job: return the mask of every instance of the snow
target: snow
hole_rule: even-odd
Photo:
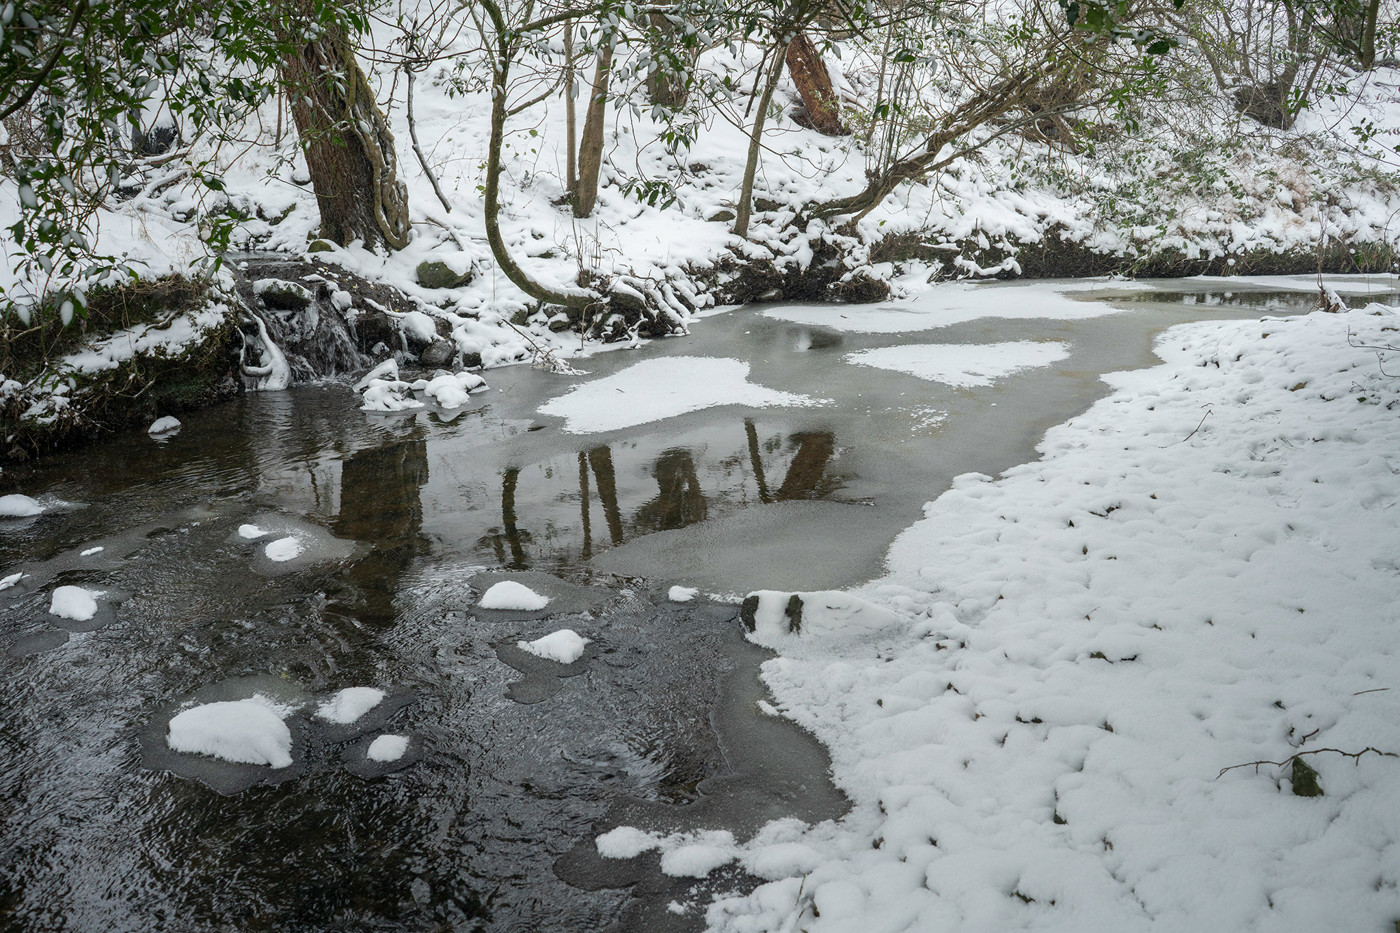
[[[1082,283],[980,284],[945,282],[933,288],[920,289],[915,301],[868,306],[824,305],[776,306],[764,309],[764,314],[773,319],[855,333],[886,334],[926,331],[985,318],[1016,319],[1040,318],[1066,320],[1084,319],[1118,313],[1118,309],[1102,302],[1071,298],[1068,293],[1084,290]],[[1124,287],[1124,283],[1114,283],[1115,291]]]
[[[568,629],[562,629],[530,642],[522,641],[517,642],[517,647],[539,657],[563,664],[571,664],[583,656],[586,645],[591,641]]]
[[[469,401],[469,394],[484,391],[488,388],[483,378],[476,374],[464,371],[455,374],[443,372],[436,375],[430,380],[420,380],[412,384],[413,390],[422,393],[433,400],[443,409],[454,409],[462,407]]]
[[[540,406],[539,412],[565,419],[565,431],[581,435],[632,427],[712,407],[737,404],[755,407],[797,407],[827,404],[824,400],[773,390],[748,382],[749,364],[733,359],[679,356],[642,361],[615,374],[586,382]]]
[[[270,532],[254,524],[246,523],[239,526],[238,533],[240,537],[251,540],[266,536]]]
[[[854,638],[849,628],[783,627],[784,594],[763,595],[757,636],[780,653],[762,667],[778,708],[829,746],[834,779],[854,804],[847,818],[810,827],[772,824],[738,848],[741,865],[769,882],[712,904],[706,919],[716,931],[1014,930],[1380,929],[1400,915],[1400,824],[1390,818],[1400,782],[1395,760],[1367,753],[1354,761],[1323,749],[1400,751],[1395,682],[1400,646],[1400,535],[1397,531],[1400,384],[1383,374],[1375,352],[1349,344],[1396,345],[1397,311],[1372,305],[1367,311],[1183,325],[1159,338],[1160,367],[1107,377],[1114,393],[1043,438],[1040,458],[1000,476],[961,476],[889,550],[887,575],[850,594],[889,613],[889,622]],[[1281,762],[1300,751],[1320,774],[1323,797],[1293,796],[1287,766],[1228,767],[1255,761]],[[1400,353],[1382,350],[1387,372]]]
[[[16,572],[0,578],[0,590],[8,589],[16,585],[26,575],[22,572]]]
[[[276,562],[285,562],[295,558],[304,552],[305,546],[301,539],[295,536],[287,536],[278,539],[266,545],[264,551],[266,557],[270,560]]]
[[[274,769],[286,768],[292,764],[291,752],[292,738],[284,719],[293,711],[291,707],[280,705],[259,694],[247,699],[208,703],[182,711],[171,719],[166,741],[174,751],[212,756],[229,762],[269,766]]]
[[[366,756],[369,760],[377,762],[392,762],[401,759],[407,750],[409,742],[409,736],[386,734],[375,738],[368,748]]]
[[[1007,375],[1030,368],[1045,366],[1065,358],[1069,353],[1068,344],[1052,341],[1018,341],[983,345],[904,345],[871,349],[850,354],[845,357],[846,362],[902,372],[924,379],[959,387],[987,386]]]
[[[53,592],[49,612],[59,617],[82,622],[91,620],[97,613],[97,605],[95,597],[103,595],[103,591],[93,591],[79,586],[65,585],[56,588]]]
[[[400,327],[405,334],[414,338],[422,343],[429,343],[436,339],[438,335],[433,319],[421,311],[412,311],[405,314],[400,320]]]
[[[697,844],[679,846],[664,853],[661,860],[661,871],[668,876],[703,878],[716,868],[733,861],[736,857],[736,852],[732,845],[728,846]]]
[[[699,595],[699,589],[677,585],[673,585],[668,592],[668,598],[671,602],[682,603],[692,602]]]
[[[537,611],[543,609],[550,602],[549,598],[515,581],[505,580],[492,585],[483,595],[478,605],[483,609],[529,611]]]
[[[91,548],[85,549],[80,552],[80,556],[83,557],[91,556],[105,550],[105,547],[101,546],[96,546]]]
[[[337,725],[347,725],[355,722],[381,702],[386,695],[383,690],[369,687],[352,687],[342,689],[329,699],[319,705],[316,713],[317,717]]]
[[[597,850],[602,857],[612,859],[629,859],[658,847],[663,837],[658,834],[641,830],[631,826],[621,826],[598,836],[595,841]]]
[[[178,431],[181,426],[181,422],[176,418],[172,416],[165,416],[158,419],[151,424],[148,429],[148,434],[155,436],[170,434]]]
[[[45,507],[35,499],[22,494],[8,494],[0,497],[0,518],[11,517],[28,517],[40,515],[45,511]]]

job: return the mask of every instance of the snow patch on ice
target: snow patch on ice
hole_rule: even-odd
[[[16,585],[26,575],[22,572],[15,572],[0,579],[0,590],[8,589]]]
[[[316,714],[318,718],[340,725],[347,725],[355,722],[381,702],[386,695],[384,691],[377,688],[367,687],[352,687],[342,689],[318,706]]]
[[[934,344],[904,345],[870,349],[849,354],[844,358],[847,362],[906,373],[924,379],[959,387],[988,386],[998,379],[1022,370],[1049,365],[1068,356],[1070,348],[1065,343],[1053,341],[1018,341],[979,345]]]
[[[275,770],[292,765],[291,751],[292,736],[284,720],[293,711],[292,707],[280,705],[260,694],[247,699],[216,702],[192,707],[174,716],[169,723],[167,743],[174,751],[212,756],[229,762],[271,766]]]
[[[549,598],[515,581],[506,580],[496,583],[485,592],[478,604],[480,608],[496,610],[537,611],[545,608],[551,602]]]
[[[78,586],[66,585],[56,588],[53,592],[49,612],[59,617],[81,622],[89,621],[96,615],[97,609],[96,597],[103,595],[103,591],[94,591]]]
[[[564,664],[570,664],[581,658],[590,640],[579,635],[571,629],[563,629],[529,642],[521,641],[517,642],[517,648],[542,658]]]
[[[668,599],[673,602],[680,603],[685,603],[693,601],[699,595],[699,589],[677,585],[673,585],[668,592]]]
[[[15,517],[30,517],[42,514],[46,509],[38,500],[22,494],[8,494],[0,497],[0,518]]]
[[[769,389],[748,381],[750,365],[730,358],[680,357],[645,360],[615,374],[580,385],[539,407],[540,413],[565,418],[565,430],[579,435],[631,427],[717,406],[740,405],[755,407],[801,407],[828,404],[826,400]]]
[[[629,859],[660,846],[663,837],[656,833],[642,830],[629,826],[621,826],[597,837],[595,845],[600,856],[611,859]]]
[[[242,538],[251,540],[266,536],[270,532],[254,524],[241,524],[237,532]]]
[[[366,756],[369,760],[377,762],[392,762],[401,759],[407,750],[410,737],[402,735],[386,734],[376,737],[367,749]]]
[[[83,557],[91,556],[105,550],[105,546],[97,546],[80,551],[80,556]]]
[[[293,535],[280,538],[266,545],[264,551],[266,557],[275,562],[285,562],[295,558],[304,552],[305,546],[301,539]]]

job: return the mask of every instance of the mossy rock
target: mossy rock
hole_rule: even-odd
[[[469,284],[473,277],[473,271],[470,267],[464,272],[458,272],[447,263],[442,261],[423,261],[416,267],[417,283],[424,288],[435,289],[457,288]]]
[[[734,211],[727,209],[721,209],[708,217],[706,221],[714,223],[729,223],[736,219],[736,215]]]
[[[299,284],[278,279],[263,279],[254,283],[253,288],[254,294],[260,298],[266,307],[272,310],[299,311],[309,306],[313,296],[310,290]]]
[[[307,252],[312,253],[331,252],[338,248],[333,242],[322,238],[316,238],[308,245]]]

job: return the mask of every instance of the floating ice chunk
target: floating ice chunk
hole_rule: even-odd
[[[151,424],[148,429],[148,435],[157,436],[171,434],[178,431],[181,427],[181,422],[176,418],[172,416],[165,416],[158,419]]]
[[[395,762],[404,756],[410,740],[407,736],[387,734],[377,737],[370,745],[365,756],[370,760],[380,762]]]
[[[238,534],[243,538],[251,540],[262,537],[270,533],[256,524],[241,524],[238,530]]]
[[[80,556],[83,557],[91,556],[105,550],[105,546],[96,546],[84,550],[80,552]]]
[[[340,690],[332,697],[318,706],[316,716],[324,720],[340,725],[347,725],[355,722],[381,702],[385,696],[385,691],[376,688],[366,687],[351,687]]]
[[[586,645],[591,641],[568,629],[562,629],[531,642],[519,641],[516,647],[542,658],[564,664],[570,664],[582,657]]]
[[[517,582],[506,580],[497,583],[488,589],[479,602],[479,608],[500,610],[537,611],[546,607],[550,599]]]
[[[291,733],[283,719],[292,711],[260,695],[248,699],[209,703],[183,711],[170,720],[167,743],[174,751],[207,755],[231,762],[270,766],[277,770],[291,765]]]
[[[0,578],[0,590],[4,590],[14,586],[26,575],[22,572],[17,572]]]
[[[36,516],[45,512],[45,507],[36,500],[28,496],[20,494],[8,494],[0,497],[0,517],[27,517]]]
[[[920,378],[959,387],[988,386],[1000,378],[1025,369],[1043,367],[1069,356],[1069,345],[1055,341],[1017,341],[982,345],[948,344],[918,345],[903,345],[871,349],[849,354],[844,358],[847,362],[906,373]]]
[[[50,614],[80,622],[90,621],[96,614],[97,610],[96,596],[104,595],[99,591],[93,591],[77,586],[59,586],[53,591]]]
[[[285,562],[298,556],[306,549],[304,544],[297,536],[288,536],[278,539],[265,546],[264,553],[268,559],[277,562]]]
[[[700,589],[675,585],[670,588],[668,594],[668,599],[673,602],[684,603],[694,600],[699,594]]]
[[[658,834],[641,830],[631,826],[622,826],[596,837],[596,848],[601,857],[612,859],[629,859],[660,846],[662,839]]]

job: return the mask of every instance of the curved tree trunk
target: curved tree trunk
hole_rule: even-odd
[[[342,27],[334,26],[285,61],[282,75],[321,214],[321,236],[345,246],[358,238],[371,250],[382,245],[393,251],[405,247],[411,238],[406,186],[398,180],[394,140],[366,78],[356,62],[349,37]]]
[[[579,151],[577,189],[575,193],[574,211],[575,217],[584,218],[590,216],[596,203],[602,162],[606,108],[612,66],[613,50],[610,44],[599,49],[589,104],[586,110]]]
[[[786,64],[804,104],[810,126],[819,132],[831,136],[847,135],[849,131],[841,122],[839,104],[829,73],[818,49],[805,33],[800,33],[791,41],[786,54]]]

